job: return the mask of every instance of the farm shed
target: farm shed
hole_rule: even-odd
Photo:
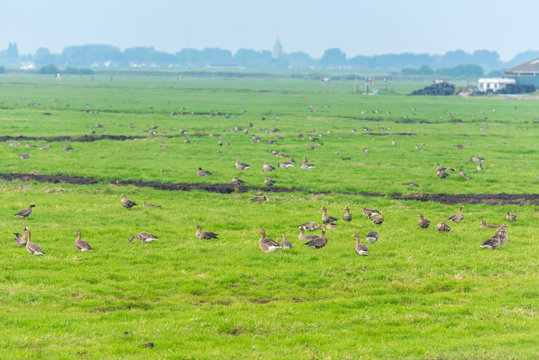
[[[503,71],[504,77],[509,78],[515,79],[517,85],[533,85],[536,89],[539,88],[539,58],[538,58],[509,69]]]
[[[480,78],[478,81],[478,88],[481,92],[485,92],[490,91],[496,92],[499,90],[503,89],[510,84],[514,85],[516,83],[515,79],[505,78]]]

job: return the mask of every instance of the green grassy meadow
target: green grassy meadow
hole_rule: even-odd
[[[353,94],[354,81],[321,82],[307,79],[240,79],[217,77],[195,77],[124,75],[71,76],[59,81],[35,75],[7,74],[0,76],[0,136],[25,137],[85,136],[93,128],[97,135],[124,135],[138,138],[123,141],[103,140],[91,142],[29,140],[32,148],[0,142],[0,172],[84,176],[101,180],[95,186],[0,180],[0,279],[0,358],[35,359],[451,359],[537,359],[539,355],[538,208],[533,204],[512,205],[464,204],[464,220],[457,225],[445,220],[458,211],[458,205],[359,196],[344,193],[511,194],[537,194],[539,189],[538,98],[508,99],[497,97],[409,97],[404,95],[428,84],[393,81],[380,85],[380,96]],[[269,194],[270,202],[251,203],[254,192],[219,194],[198,191],[180,192],[110,184],[117,179],[178,183],[229,183],[235,175],[251,186],[262,186],[266,175],[277,181],[276,186],[305,191]],[[328,244],[320,250],[304,247],[297,237],[299,223],[320,221],[322,206],[339,219],[349,205],[354,219],[327,231]],[[365,234],[376,227],[360,214],[363,206],[383,210],[385,221],[377,230],[381,240],[369,246],[369,257],[358,257],[352,233]],[[510,242],[494,251],[478,248],[494,231],[478,227],[481,219],[492,225],[504,222],[506,210],[520,217],[507,228]],[[257,247],[261,227],[276,241],[283,232],[295,247],[266,255]],[[47,254],[38,258],[15,246],[13,233],[27,225],[32,231],[32,238]],[[296,167],[260,174],[265,160],[274,166],[289,159],[275,157],[270,150],[294,155]],[[126,240],[141,230],[157,235],[160,240],[149,244]],[[80,254],[74,246],[76,229],[96,249]],[[435,162],[456,168],[457,173],[441,181],[436,175]],[[220,234],[219,240],[200,240],[195,237],[195,225]],[[37,205],[29,219],[15,218],[13,214],[33,203]],[[119,204],[122,192],[140,205],[128,211]],[[417,227],[418,212],[433,222],[428,230]],[[482,173],[468,159],[474,155],[486,158]],[[439,233],[434,226],[443,220],[452,227],[453,233]],[[298,169],[304,155],[316,168],[311,170]],[[244,172],[234,167],[235,159],[252,165]],[[214,174],[203,178],[196,175],[199,166]],[[144,208],[143,201],[158,204],[163,208]],[[472,179],[466,180],[457,174],[462,167]],[[401,185],[408,180],[419,184],[418,189]],[[330,191],[330,195],[313,195],[306,191]],[[17,157],[19,153],[31,153],[29,160]],[[317,137],[322,146],[308,140],[310,135]],[[220,137],[231,146],[216,146]],[[253,134],[262,138],[258,144],[251,141]],[[51,150],[39,150],[37,146],[52,145]],[[155,135],[149,135],[152,125],[158,126]],[[71,145],[74,151],[60,150]]]

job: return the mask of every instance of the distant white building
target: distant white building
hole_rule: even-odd
[[[24,62],[20,64],[20,69],[23,70],[34,70],[36,68],[34,63],[32,62]]]
[[[503,78],[480,78],[478,81],[478,89],[483,92],[491,91],[496,92],[499,90],[503,89],[508,85],[512,85],[516,84],[515,79]]]

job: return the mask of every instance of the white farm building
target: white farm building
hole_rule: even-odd
[[[478,81],[478,89],[483,92],[491,91],[496,92],[499,90],[503,89],[508,85],[513,85],[516,83],[515,79],[503,78],[480,78]]]

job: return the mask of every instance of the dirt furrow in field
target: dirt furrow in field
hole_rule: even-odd
[[[446,204],[479,204],[486,203],[492,205],[521,205],[526,204],[539,205],[539,194],[429,194],[425,193],[391,194],[360,192],[345,192],[311,191],[303,189],[294,189],[278,187],[266,187],[242,186],[237,190],[230,184],[188,183],[165,183],[146,181],[124,180],[126,181],[111,181],[110,183],[120,186],[131,185],[139,187],[150,187],[158,190],[179,191],[184,191],[201,190],[214,193],[227,194],[233,193],[237,191],[242,192],[254,191],[268,193],[283,193],[304,192],[315,195],[329,195],[334,194],[373,197],[383,197],[387,196],[396,200],[412,200],[425,202],[430,201]],[[11,173],[13,174],[0,174],[0,179],[7,181],[19,180],[26,181],[33,181],[53,183],[65,183],[79,185],[88,185],[100,183],[104,181],[98,179],[83,177],[64,175],[51,175]]]

